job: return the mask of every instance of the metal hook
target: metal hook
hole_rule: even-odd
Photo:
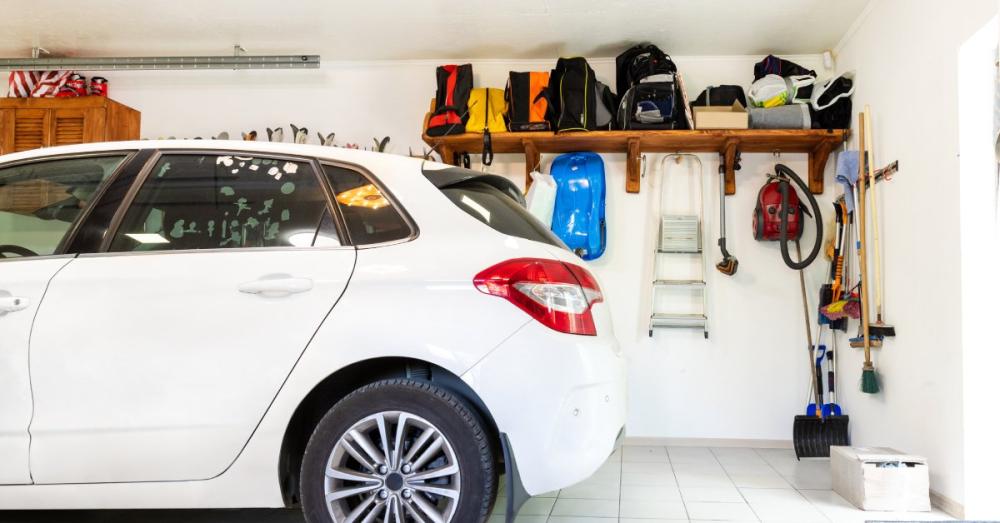
[[[645,178],[646,175],[647,157],[644,153],[641,156],[641,178]]]
[[[780,149],[774,149],[772,152],[773,157],[775,160],[779,160],[781,156],[781,152]]]
[[[246,53],[246,49],[239,44],[235,44],[233,47],[233,56],[235,57],[239,57]]]
[[[31,48],[31,55],[32,59],[38,59],[42,55],[48,55],[52,54],[45,48],[38,46],[36,46]]]

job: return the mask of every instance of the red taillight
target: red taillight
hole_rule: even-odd
[[[604,300],[600,288],[593,276],[583,267],[554,260],[527,258],[521,258],[504,261],[477,274],[473,280],[476,287],[484,293],[505,298],[548,327],[561,332],[584,335],[597,335],[591,309],[592,305]]]

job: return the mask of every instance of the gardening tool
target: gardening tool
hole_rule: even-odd
[[[809,374],[811,378],[815,403],[807,407],[807,415],[796,415],[793,422],[793,445],[798,459],[805,457],[829,457],[831,445],[849,445],[848,428],[849,416],[837,415],[826,415],[823,401],[821,364],[823,356],[816,357],[816,352],[824,350],[824,346],[820,345],[821,340],[817,340],[817,345],[813,346],[804,272],[801,268],[798,272],[808,341],[809,361]],[[796,248],[800,261],[802,258],[800,244],[796,240]],[[818,334],[822,337],[822,329]]]
[[[889,336],[895,336],[894,327],[884,323],[882,317],[882,283],[881,275],[882,269],[880,251],[879,224],[876,193],[877,182],[874,170],[874,154],[872,144],[871,121],[870,107],[866,105],[864,109],[865,119],[865,134],[867,157],[867,162],[866,178],[870,180],[869,202],[871,206],[873,237],[874,271],[874,289],[876,318],[874,324],[869,326],[869,334],[880,339]]]
[[[856,207],[858,215],[858,231],[857,246],[861,283],[861,303],[862,315],[861,319],[862,339],[864,350],[864,360],[861,384],[861,392],[872,394],[879,392],[878,378],[871,357],[871,337],[869,327],[870,316],[868,295],[869,291],[867,269],[865,215],[865,198],[868,170],[865,161],[859,161],[859,168],[862,173],[859,178],[858,187],[860,193]],[[861,158],[866,158],[867,132],[867,121],[863,112],[859,116]]]
[[[723,258],[720,262],[716,264],[716,268],[722,273],[728,276],[734,275],[738,268],[739,261],[728,251],[726,246],[725,219],[725,171],[724,162],[720,161],[719,170],[720,204],[720,237],[718,242]]]

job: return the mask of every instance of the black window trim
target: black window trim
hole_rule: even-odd
[[[314,249],[320,250],[351,249],[355,248],[345,241],[346,228],[343,224],[334,201],[331,200],[329,191],[325,187],[325,178],[316,159],[312,157],[262,151],[220,149],[178,148],[176,149],[148,149],[154,152],[138,175],[116,211],[100,247],[97,252],[79,255],[88,257],[101,256],[99,257],[130,255],[154,255],[207,252],[234,252],[268,250],[291,250]],[[111,243],[117,235],[126,214],[140,190],[154,168],[162,157],[174,155],[211,155],[263,157],[269,159],[291,161],[309,164],[325,196],[327,205],[327,212],[331,212],[339,234],[341,245],[322,247],[292,247],[288,246],[266,247],[242,247],[238,248],[226,247],[207,249],[190,249],[140,252],[110,252]]]
[[[103,197],[107,189],[118,177],[138,154],[141,149],[113,149],[105,151],[96,151],[45,155],[24,159],[0,163],[0,170],[31,164],[87,158],[99,158],[117,156],[123,156],[122,160],[115,169],[101,185],[67,230],[52,254],[46,255],[0,259],[1,261],[49,259],[57,257],[76,257],[79,253],[66,252],[82,225],[89,216],[95,206]]]
[[[385,242],[357,244],[348,236],[350,244],[358,249],[368,249],[410,242],[419,237],[419,228],[406,209],[381,180],[368,169],[360,165],[336,160],[320,159],[319,164],[323,166],[337,167],[355,171],[374,185],[400,216],[410,229],[410,234],[402,238]],[[346,222],[330,182],[329,178],[323,169],[323,182],[326,186],[331,200],[336,207],[341,223],[346,227]]]

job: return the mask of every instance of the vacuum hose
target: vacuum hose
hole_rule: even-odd
[[[823,239],[823,227],[821,213],[818,203],[806,184],[794,171],[782,164],[775,164],[775,171],[779,179],[782,202],[780,229],[780,247],[782,258],[788,267],[795,270],[802,270],[809,266],[817,257],[822,247]],[[802,191],[806,196],[812,211],[811,215],[814,219],[816,226],[816,235],[813,248],[805,258],[797,262],[791,259],[788,246],[788,194],[789,186],[788,179],[792,180]]]

